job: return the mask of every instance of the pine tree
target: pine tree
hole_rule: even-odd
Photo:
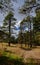
[[[28,16],[29,23],[30,25],[29,24],[30,36],[30,49],[32,46],[32,41],[31,43],[32,39],[31,33],[32,25],[31,27],[32,24],[30,23],[33,23],[32,18],[32,16],[30,16],[30,12],[31,12],[33,8],[35,12],[36,8],[40,7],[40,3],[37,2],[39,1],[33,0],[26,0],[24,6],[23,4],[22,8],[20,8],[20,13],[25,15]]]
[[[4,27],[4,29],[9,35],[9,43],[8,43],[10,47],[11,35],[12,34],[14,33],[10,32],[14,29],[14,26],[16,19],[14,18],[14,14],[10,11],[6,17],[5,17],[3,25]],[[13,29],[12,30],[12,28],[13,28]],[[5,30],[5,29],[6,29],[7,30]]]

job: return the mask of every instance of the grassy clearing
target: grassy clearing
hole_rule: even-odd
[[[20,48],[20,45],[17,46],[16,44],[16,48],[14,44],[13,46],[11,45],[10,47],[6,44],[3,43],[3,47],[1,43],[0,45],[0,65],[40,65],[40,60],[38,60],[40,57],[40,47],[34,48],[32,50],[25,47],[25,49],[23,45],[23,48]],[[26,62],[23,60],[26,59]],[[2,46],[2,47],[1,48],[1,46]],[[38,59],[37,60],[37,58],[38,58]]]
[[[28,62],[24,62],[23,58],[13,54],[11,54],[7,52],[4,52],[0,51],[2,52],[0,58],[0,65],[40,65],[40,62],[39,62],[32,58],[27,58],[26,61]]]

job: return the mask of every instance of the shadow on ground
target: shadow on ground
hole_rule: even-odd
[[[15,59],[10,59],[10,58],[5,56],[1,56],[0,59],[0,65],[40,65],[39,63],[25,63],[21,60]]]
[[[26,65],[20,60],[14,59],[10,59],[10,58],[5,56],[1,56],[0,59],[0,65]]]
[[[31,51],[32,49],[33,48],[29,48],[19,47],[22,49],[27,51]]]
[[[38,47],[34,46],[32,48],[20,47],[22,49],[28,51],[32,51],[30,50],[34,49]]]

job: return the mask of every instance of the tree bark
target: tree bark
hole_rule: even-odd
[[[10,46],[10,42],[11,34],[11,18],[9,21],[9,41],[8,45]]]
[[[31,28],[31,20],[30,22],[30,48],[32,48],[32,34],[31,31],[32,33]]]

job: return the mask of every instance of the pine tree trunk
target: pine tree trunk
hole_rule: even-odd
[[[32,36],[31,31],[32,33],[31,28],[31,20],[30,22],[30,48],[32,48]]]
[[[10,46],[10,42],[11,32],[11,18],[9,21],[9,41],[8,45]]]

